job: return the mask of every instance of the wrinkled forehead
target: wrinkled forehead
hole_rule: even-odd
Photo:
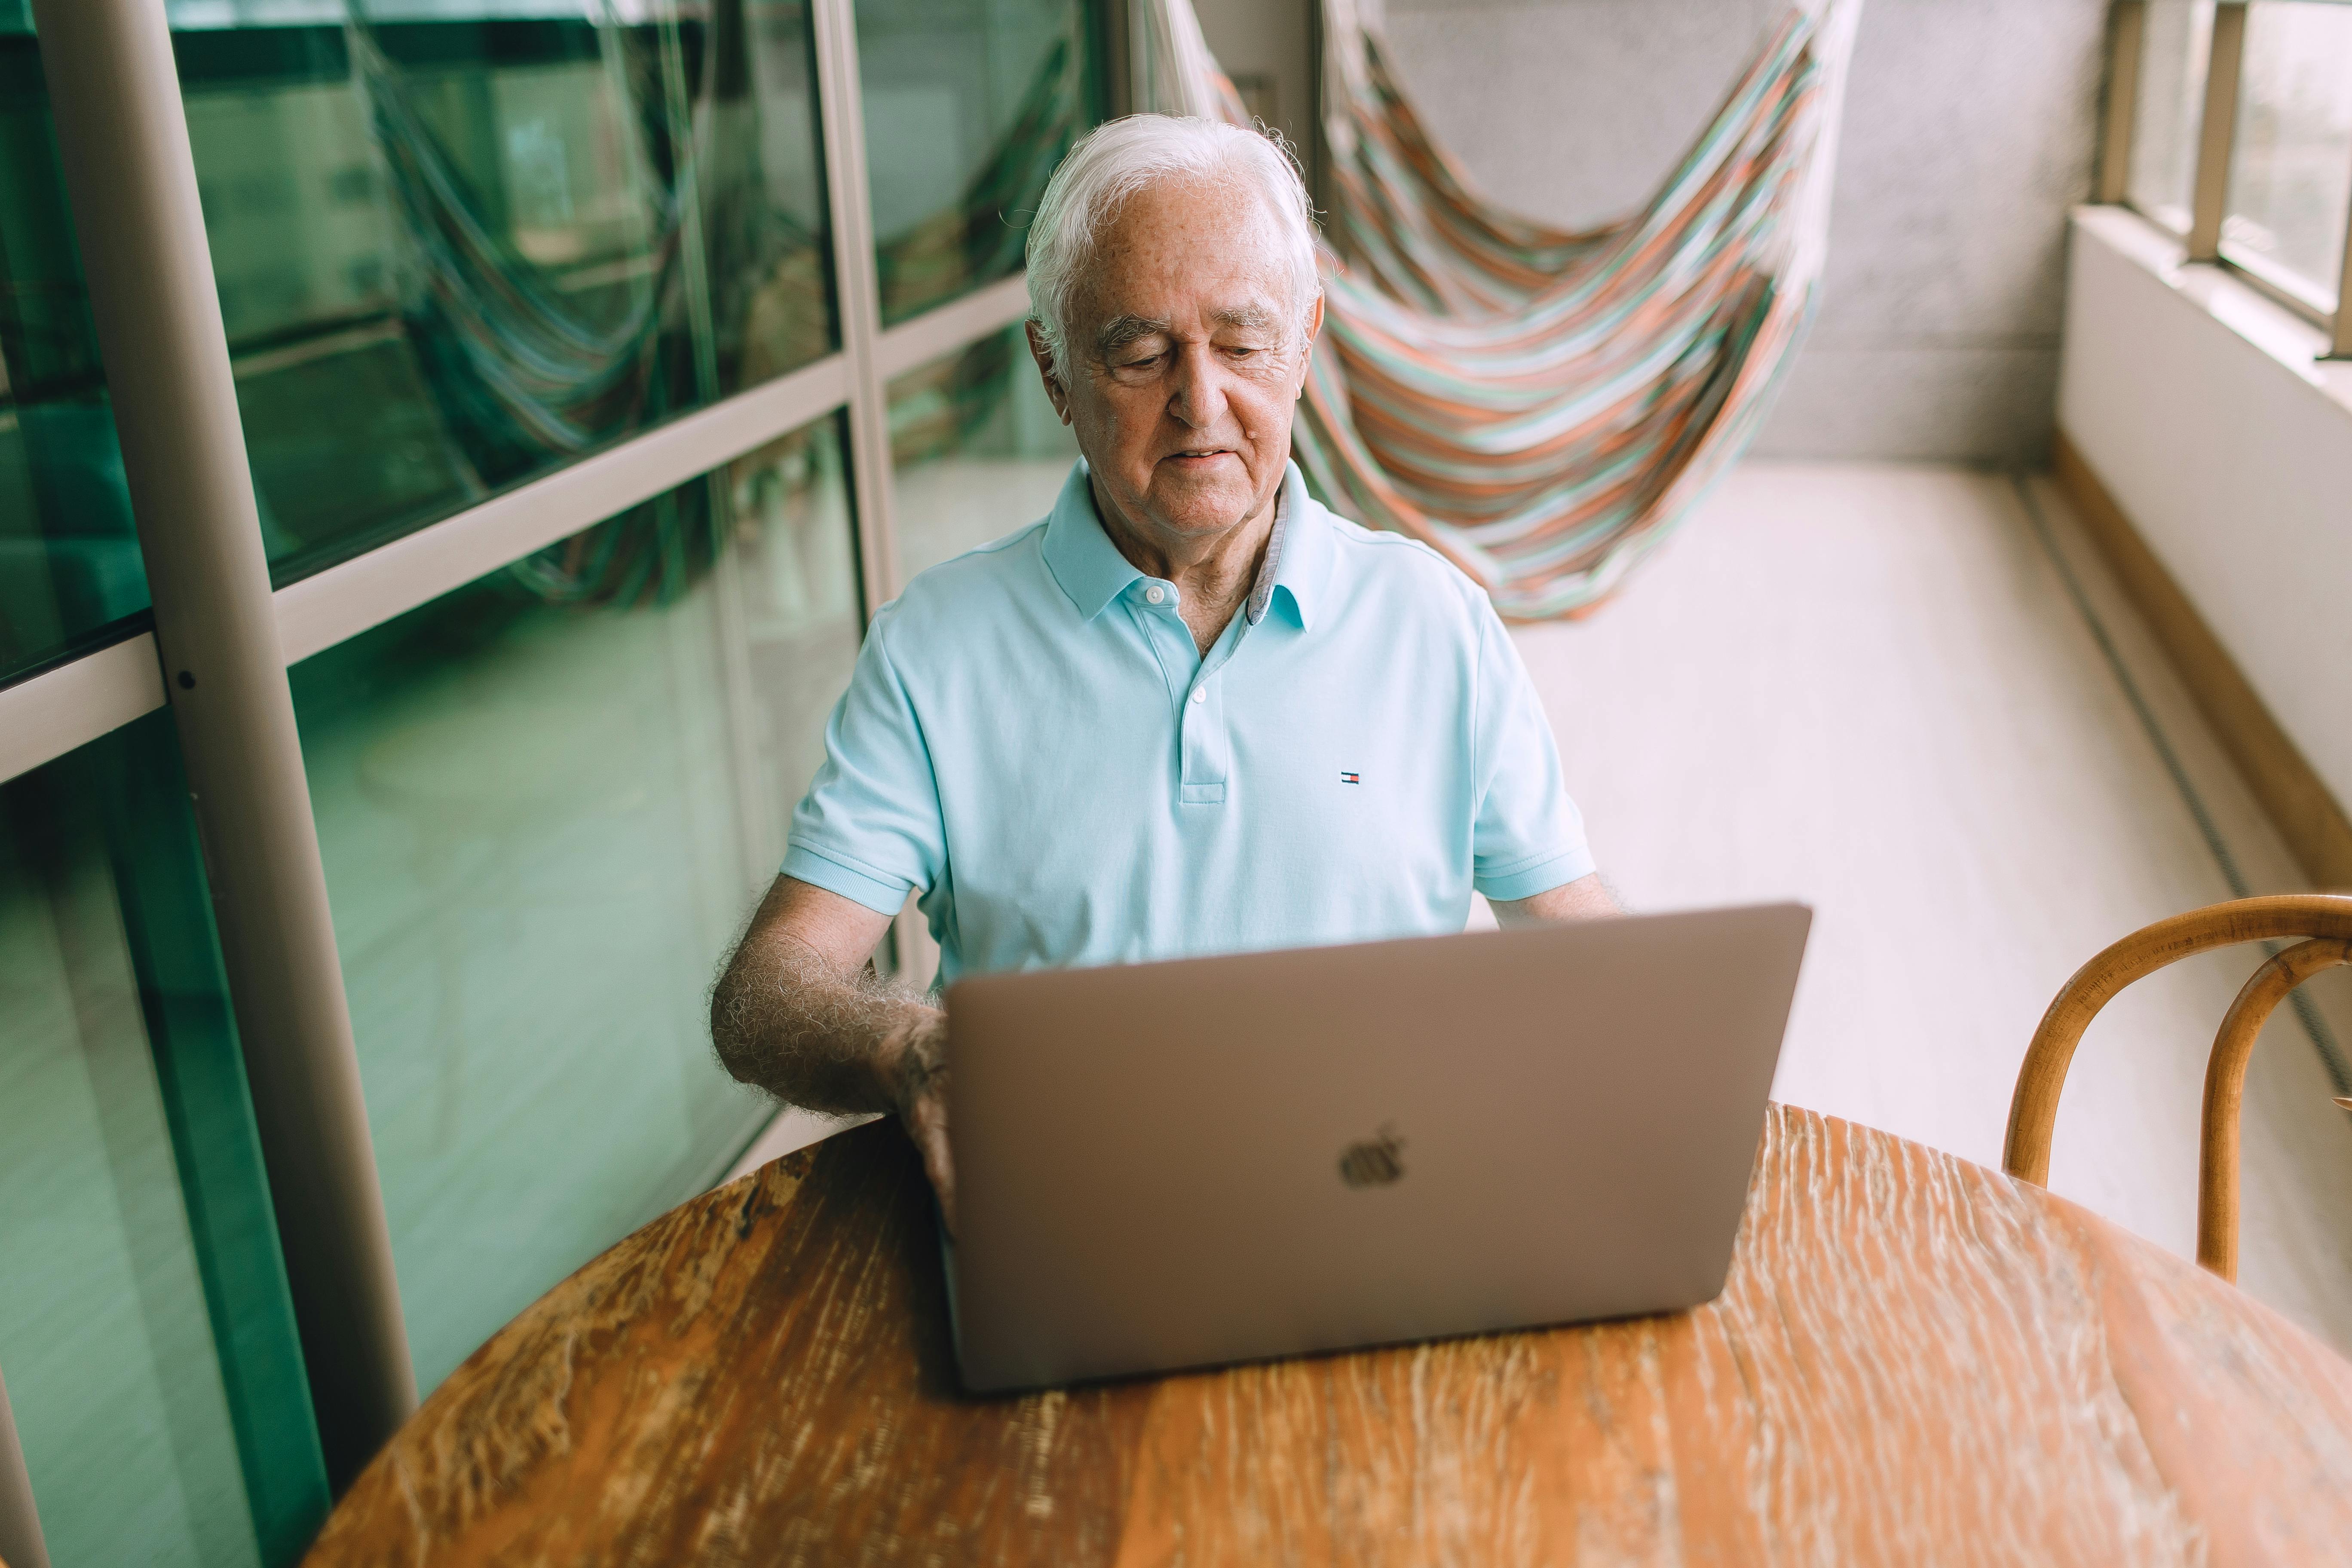
[[[1292,308],[1293,277],[1281,221],[1267,197],[1246,182],[1171,177],[1138,191],[1103,221],[1074,289],[1074,337],[1090,342],[1100,323],[1124,318],[1215,324],[1254,324],[1281,316]]]

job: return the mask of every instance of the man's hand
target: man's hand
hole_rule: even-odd
[[[900,1039],[894,1078],[897,1110],[906,1131],[919,1150],[950,1236],[955,1232],[955,1186],[949,1139],[949,1123],[946,1094],[949,1067],[945,1057],[945,1019],[935,1012],[911,1027]]]

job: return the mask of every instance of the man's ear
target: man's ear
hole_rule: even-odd
[[[1062,423],[1066,426],[1072,423],[1066,387],[1053,367],[1051,353],[1036,322],[1031,321],[1024,324],[1028,344],[1048,397]]]
[[[1308,363],[1324,319],[1326,298],[1319,291],[1312,305],[1306,329],[1306,342],[1302,352],[1298,384],[1294,393],[1294,400],[1303,397]]]

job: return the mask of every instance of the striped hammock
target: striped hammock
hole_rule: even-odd
[[[1327,233],[1345,260],[1327,265],[1328,311],[1294,437],[1294,454],[1322,495],[1346,515],[1427,542],[1485,585],[1504,616],[1523,621],[1578,616],[1593,610],[1693,508],[1754,436],[1810,318],[1822,260],[1843,79],[1862,0],[1793,0],[1701,136],[1644,208],[1616,225],[1570,233],[1514,214],[1486,200],[1425,130],[1390,69],[1383,43],[1349,0],[1324,0],[1324,130],[1331,163]],[[1145,100],[1160,111],[1251,122],[1206,46],[1189,0],[1145,0]]]

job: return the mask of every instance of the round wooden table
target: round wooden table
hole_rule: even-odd
[[[1871,1129],[1781,1107],[1769,1114],[1733,1273],[1719,1300],[1685,1314],[1309,1359],[1000,1400],[960,1395],[944,1321],[940,1269],[919,1164],[892,1124],[850,1131],[681,1206],[616,1246],[537,1302],[448,1378],[342,1500],[308,1560],[312,1564],[1087,1563],[2257,1563],[2352,1562],[2352,1364],[2232,1287],[2037,1188]]]

